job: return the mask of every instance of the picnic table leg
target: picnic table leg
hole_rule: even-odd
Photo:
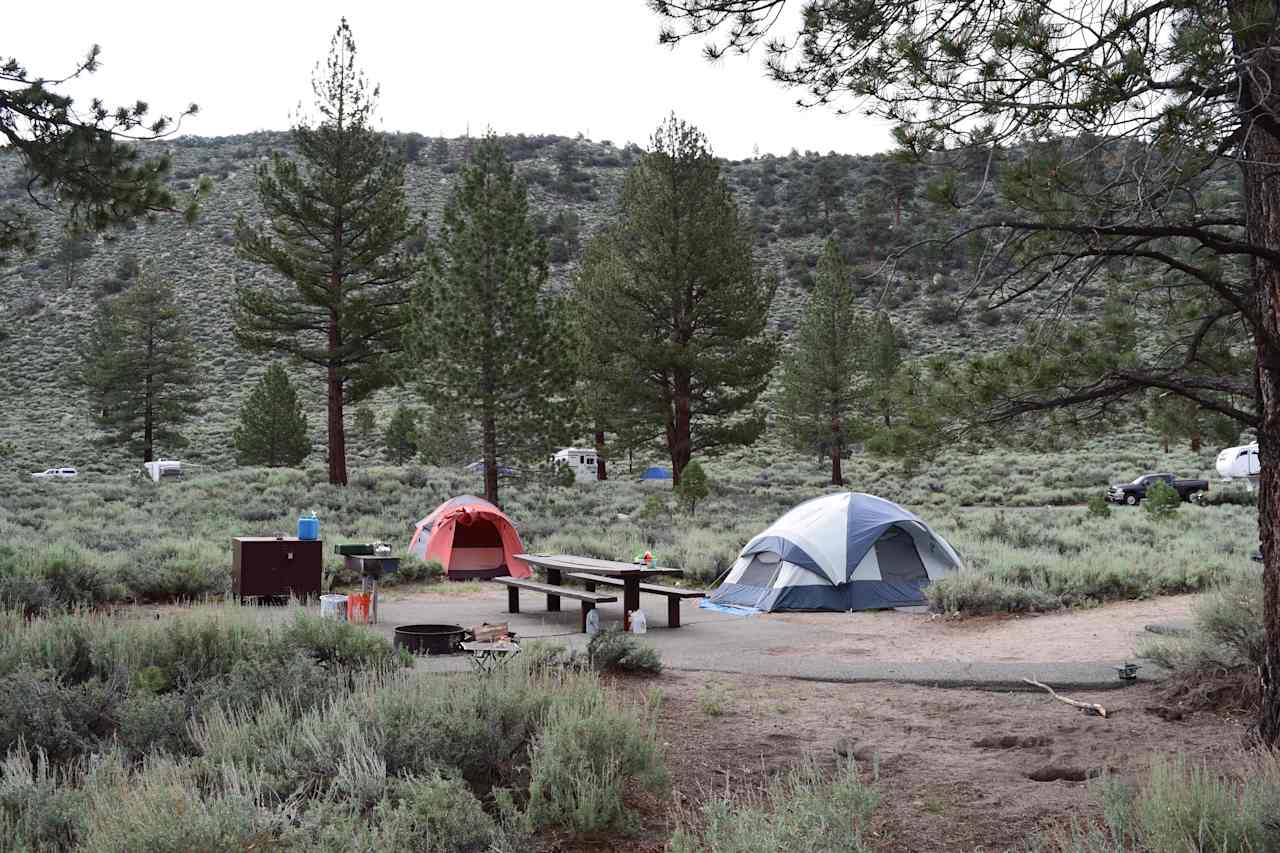
[[[668,627],[672,628],[676,628],[680,627],[680,598],[673,596],[668,596]]]
[[[508,605],[509,613],[519,613],[518,588],[513,586],[507,586],[508,598]]]
[[[625,577],[624,582],[624,611],[623,630],[628,633],[631,629],[630,614],[634,611],[639,609],[639,599],[640,595],[639,586],[640,582],[638,578]]]
[[[546,568],[547,583],[558,586],[562,584],[561,571],[558,569]],[[550,612],[556,612],[560,611],[560,597],[557,595],[547,594],[547,610]]]

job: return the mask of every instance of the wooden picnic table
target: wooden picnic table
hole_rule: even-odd
[[[624,584],[623,593],[624,631],[630,631],[630,613],[640,608],[640,583],[648,578],[662,575],[673,576],[682,576],[684,571],[680,569],[568,555],[550,555],[520,554],[515,558],[544,570],[549,585],[562,585],[563,572],[583,572],[620,579]],[[559,601],[548,595],[548,610],[559,610]]]

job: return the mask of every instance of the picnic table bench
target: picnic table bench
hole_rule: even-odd
[[[668,609],[667,622],[669,627],[675,628],[680,626],[680,600],[705,597],[705,591],[642,582],[637,586],[640,592],[666,596]],[[566,576],[581,581],[588,592],[594,592],[597,585],[622,588],[626,585],[622,579],[589,573],[581,573],[573,572]]]
[[[560,611],[560,597],[581,601],[581,617],[580,626],[582,631],[586,632],[586,623],[589,612],[595,608],[597,604],[616,602],[617,596],[579,590],[560,585],[504,576],[492,578],[493,582],[501,584],[508,588],[508,613],[519,613],[519,591],[522,589],[547,594],[547,611]]]

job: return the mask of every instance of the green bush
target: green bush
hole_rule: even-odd
[[[660,656],[652,646],[636,640],[635,636],[614,628],[601,631],[592,637],[588,645],[588,658],[594,668],[600,671],[613,671],[637,673],[658,674],[663,670]]]
[[[383,832],[383,850],[406,850],[418,853],[489,853],[496,830],[495,822],[483,809],[480,802],[462,782],[442,777],[438,772],[424,778],[409,777],[400,787],[398,803],[394,807],[379,806],[375,818]]]
[[[124,597],[125,589],[116,579],[112,571],[94,562],[86,552],[73,548],[41,549],[19,561],[11,548],[0,548],[0,606],[20,608],[29,615],[82,606],[94,606]]]
[[[650,721],[615,704],[603,691],[587,684],[577,690],[561,691],[549,710],[530,759],[529,800],[526,813],[530,828],[536,831],[553,828],[582,833],[632,830],[635,814],[626,807],[626,797],[641,791],[660,797],[668,792],[669,780]]]
[[[4,690],[0,690],[0,756],[20,746],[32,752],[42,751],[54,762],[64,762],[93,751],[114,729],[125,690],[117,679],[110,682],[90,681],[78,684],[64,683],[55,672],[45,669],[21,669],[6,676]]]
[[[1096,785],[1104,801],[1105,828],[1080,826],[1049,836],[1035,849],[1077,853],[1246,853],[1280,849],[1280,825],[1274,818],[1280,811],[1280,761],[1275,754],[1262,752],[1249,756],[1235,779],[1188,763],[1181,757],[1154,759],[1145,785],[1135,793],[1113,779],[1105,779]]]
[[[1111,508],[1105,497],[1101,495],[1093,495],[1088,499],[1087,506],[1088,514],[1093,517],[1106,518],[1111,515]]]
[[[704,469],[696,459],[688,463],[680,474],[680,483],[674,487],[674,491],[681,504],[691,516],[695,513],[698,502],[709,496],[710,492],[709,482]]]
[[[188,721],[217,705],[249,713],[275,698],[288,701],[296,714],[318,705],[342,689],[354,670],[386,670],[399,662],[388,641],[361,629],[299,612],[284,625],[270,627],[253,622],[248,614],[229,609],[203,610],[162,621],[119,622],[90,614],[69,614],[53,618],[25,620],[12,611],[0,615],[0,674],[9,689],[0,693],[0,755],[21,741],[29,751],[42,750],[58,764],[99,749],[114,737],[135,757],[157,749],[182,754],[193,749],[187,730]]]
[[[401,582],[408,582],[433,581],[444,577],[444,567],[438,560],[428,560],[424,561],[411,556],[401,561],[399,570],[394,577]]]
[[[74,787],[64,773],[59,772],[42,753],[33,754],[22,750],[12,750],[0,762],[0,838],[8,838],[9,849],[38,852],[71,850],[86,827],[87,799],[83,791]]]
[[[1062,601],[1044,590],[1016,585],[993,579],[987,575],[971,572],[961,572],[933,581],[927,588],[926,593],[931,610],[944,614],[982,615],[1006,612],[1014,613],[1051,611],[1063,607]]]
[[[818,853],[869,853],[872,849],[863,839],[880,799],[876,790],[862,781],[853,761],[837,767],[834,778],[829,778],[812,758],[796,768],[775,778],[763,792],[751,793],[738,798],[716,797],[706,802],[701,809],[702,827],[679,826],[668,848],[671,853],[751,853],[755,851],[803,850]]]
[[[1172,671],[1168,689],[1188,703],[1210,705],[1231,704],[1252,708],[1260,699],[1256,674],[1265,659],[1265,623],[1263,615],[1263,593],[1260,573],[1249,569],[1239,569],[1207,592],[1196,605],[1194,631],[1190,637],[1144,641],[1138,649],[1141,655]]]
[[[1182,501],[1181,497],[1173,486],[1163,481],[1157,481],[1148,487],[1142,507],[1153,517],[1162,518],[1170,517],[1180,508]]]
[[[390,642],[379,635],[352,624],[319,618],[298,610],[291,621],[281,630],[281,637],[286,645],[322,664],[332,663],[340,666],[364,669],[396,666],[399,658]]]
[[[258,824],[259,813],[255,802],[244,794],[203,797],[194,777],[186,768],[161,763],[152,766],[150,772],[131,778],[124,775],[115,785],[101,784],[90,787],[90,804],[88,821],[77,850],[86,853],[117,853],[146,850],[150,853],[187,853],[198,850],[204,853],[240,853],[261,843],[265,836]]]

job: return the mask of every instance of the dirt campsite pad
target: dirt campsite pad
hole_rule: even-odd
[[[816,613],[772,613],[763,618],[822,629],[840,635],[811,645],[773,647],[765,650],[770,655],[826,655],[898,662],[946,661],[969,662],[1075,662],[1131,659],[1147,625],[1189,622],[1197,595],[1181,595],[1037,615],[1005,615],[967,619],[952,619],[924,614],[889,610],[846,614]]]
[[[1151,710],[1164,707],[1154,685],[1070,695],[1107,706],[1108,718],[1090,716],[1038,692],[947,690],[892,684],[830,684],[729,675],[668,672],[648,682],[625,680],[622,689],[663,691],[659,731],[679,802],[690,811],[709,795],[750,790],[811,754],[832,767],[844,755],[853,755],[881,794],[868,843],[879,853],[1023,850],[1033,834],[1101,816],[1101,803],[1087,780],[1105,770],[1131,783],[1144,777],[1153,756],[1178,751],[1191,763],[1226,769],[1237,765],[1246,723],[1210,714],[1192,714],[1170,722]],[[660,851],[666,820],[655,815],[653,833],[615,850]]]
[[[617,679],[617,689],[643,697],[662,692],[657,732],[672,776],[675,806],[653,804],[634,839],[579,840],[570,850],[662,851],[679,813],[693,820],[707,797],[748,793],[811,755],[830,768],[853,755],[881,795],[868,842],[876,851],[1021,851],[1035,834],[1101,816],[1101,803],[1089,780],[1106,771],[1132,783],[1144,778],[1153,756],[1181,753],[1188,761],[1226,770],[1238,763],[1246,722],[1207,713],[1181,714],[1159,698],[1159,684],[1145,683],[1125,689],[1068,690],[1064,696],[1105,706],[1108,718],[1090,716],[1039,691],[944,689],[880,682],[838,684],[779,675],[811,658],[891,663],[1002,663],[1032,678],[1056,663],[1130,660],[1147,624],[1184,623],[1190,619],[1196,596],[1177,596],[1044,615],[957,620],[906,612],[764,614],[740,619],[689,607],[684,628],[651,631],[646,638],[671,666],[659,677]],[[449,596],[404,590],[388,609],[423,618],[455,613],[459,618],[504,609],[492,592],[476,589]],[[558,624],[534,609],[519,615],[526,638]],[[718,672],[715,644],[734,643],[736,664]],[[566,632],[556,638],[577,645],[586,638]],[[760,665],[756,672],[739,671],[743,661]]]

